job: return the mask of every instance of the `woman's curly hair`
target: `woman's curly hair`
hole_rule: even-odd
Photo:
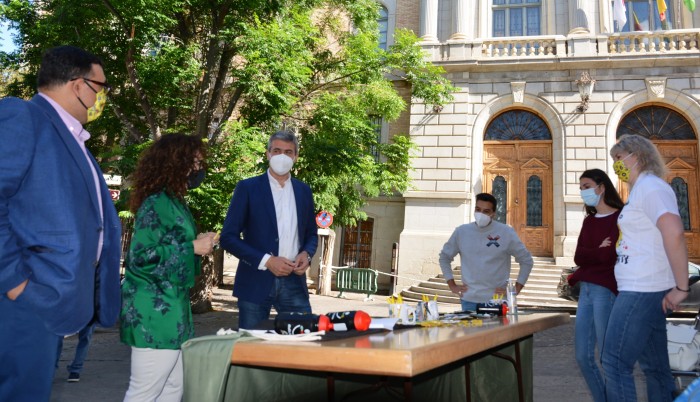
[[[202,169],[204,166],[206,156],[204,144],[200,138],[179,133],[163,135],[142,153],[135,171],[132,175],[133,189],[130,196],[130,210],[135,213],[148,196],[164,191],[170,195],[179,198],[183,198],[187,191],[188,176],[193,168],[196,157],[202,158]]]

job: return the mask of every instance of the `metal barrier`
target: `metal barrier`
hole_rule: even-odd
[[[343,292],[365,293],[367,296],[365,300],[373,300],[371,295],[377,293],[378,289],[377,280],[378,272],[375,270],[367,268],[339,268],[335,270],[336,272],[336,286],[340,293],[337,297],[343,297]]]
[[[120,278],[123,279],[125,275],[125,260],[129,250],[133,233],[134,218],[120,218],[121,223],[122,227],[121,246],[120,273]]]

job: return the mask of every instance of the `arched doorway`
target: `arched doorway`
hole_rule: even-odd
[[[483,175],[484,191],[491,193],[498,199],[496,220],[511,225],[532,254],[538,256],[552,256],[553,238],[552,140],[550,130],[545,121],[537,114],[524,110],[508,110],[494,117],[486,128],[484,138],[484,156]]]
[[[698,161],[698,144],[697,137],[692,127],[686,118],[671,108],[660,105],[646,105],[631,111],[623,117],[617,129],[616,137],[626,134],[634,134],[643,136],[651,140],[657,147],[665,161],[668,172],[665,179],[671,186],[676,194],[678,205],[685,231],[685,235],[688,246],[689,258],[695,261],[700,261],[700,197],[698,182],[700,175]],[[620,182],[619,186],[622,197],[626,200],[629,191],[628,187]]]

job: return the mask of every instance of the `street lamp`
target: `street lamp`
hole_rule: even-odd
[[[596,80],[592,79],[590,75],[587,71],[583,71],[581,74],[579,79],[575,81],[578,88],[581,99],[581,103],[576,109],[581,113],[585,112],[588,108],[588,103],[593,90],[594,85]]]

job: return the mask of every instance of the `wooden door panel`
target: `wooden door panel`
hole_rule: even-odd
[[[521,230],[523,241],[533,255],[544,256],[550,256],[553,246],[553,227],[552,222],[553,200],[552,181],[551,170],[547,169],[537,168],[533,169],[523,168],[521,172],[522,180],[526,183],[523,187],[525,204],[522,206],[523,212],[523,220],[521,224]],[[541,226],[527,226],[527,206],[530,200],[527,200],[527,183],[532,176],[538,177],[541,181],[541,198],[540,202],[542,214]],[[528,166],[535,162],[544,163],[536,159],[528,162]]]
[[[502,214],[505,218],[504,223],[513,226],[514,222],[518,222],[517,213],[517,196],[515,188],[518,188],[515,184],[516,180],[511,169],[497,169],[485,174],[485,184],[484,191],[493,194],[494,190],[493,185],[495,180],[500,177],[505,181],[506,187],[506,199],[504,203],[501,199],[498,200],[499,204],[497,207],[497,218]]]
[[[698,177],[700,177],[698,170],[698,148],[697,141],[654,141],[665,162],[668,169],[666,180],[669,184],[676,177],[681,178],[687,186],[690,229],[684,233],[688,247],[689,258],[694,261],[700,261],[700,215],[700,190],[698,184]]]
[[[670,183],[675,178],[681,178],[687,186],[688,194],[688,203],[690,230],[686,230],[684,234],[688,248],[689,259],[690,258],[696,261],[700,258],[700,217],[697,216],[700,211],[698,203],[698,177],[696,171],[682,171],[671,169],[665,180]]]
[[[501,141],[497,143],[486,143],[484,150],[484,191],[493,193],[493,182],[499,176],[505,178],[506,188],[505,223],[511,225],[531,253],[538,256],[551,256],[553,247],[553,214],[552,201],[553,197],[551,167],[552,153],[550,141],[523,141],[505,142]],[[528,180],[533,174],[541,180],[541,220],[541,224],[537,226],[528,226],[528,208],[527,192]]]
[[[690,230],[686,230],[684,234],[688,247],[689,260],[700,262],[700,215],[700,187],[697,180],[700,176],[698,165],[697,141],[686,141],[674,140],[672,141],[653,141],[663,158],[668,170],[665,180],[669,183],[676,177],[682,178],[688,187],[688,206],[690,222]],[[623,201],[627,200],[630,189],[628,184],[618,181],[618,188]]]

